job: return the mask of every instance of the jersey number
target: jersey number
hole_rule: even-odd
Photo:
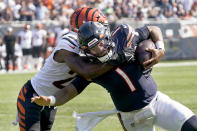
[[[115,71],[123,78],[129,87],[132,93],[133,92],[137,89],[134,87],[134,86],[132,82],[125,72],[119,68],[118,67]]]
[[[52,83],[54,86],[60,89],[62,89],[67,86],[63,85],[63,84],[68,82],[72,80],[74,77],[73,77],[63,80],[56,81]]]

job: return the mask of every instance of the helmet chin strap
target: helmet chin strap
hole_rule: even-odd
[[[98,57],[98,60],[103,63],[108,61],[112,56],[113,55],[113,51],[111,49],[107,54],[101,57]]]

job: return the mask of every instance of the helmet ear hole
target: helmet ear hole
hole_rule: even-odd
[[[104,36],[104,34],[101,34],[99,37],[99,39],[102,39]]]
[[[81,46],[81,48],[83,51],[87,49],[87,46]]]

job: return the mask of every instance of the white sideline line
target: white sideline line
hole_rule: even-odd
[[[10,113],[0,113],[0,116],[10,116],[8,117],[12,116],[16,117],[16,113],[12,113],[8,112]]]
[[[197,66],[197,61],[192,61],[190,62],[175,62],[161,63],[156,64],[154,67],[174,67],[189,66]],[[0,75],[3,74],[23,74],[30,73],[34,73],[39,72],[34,70],[29,71],[25,70],[26,71],[9,71],[11,72],[2,71],[4,72],[0,71]]]
[[[197,66],[197,61],[193,62],[176,62],[170,63],[172,62],[166,63],[159,63],[153,67],[174,67],[187,66]]]
[[[26,70],[22,71],[24,70],[18,71],[11,71],[7,72],[4,70],[5,71],[0,71],[0,75],[3,74],[21,74],[34,73],[38,72],[39,71],[32,70],[28,71]]]

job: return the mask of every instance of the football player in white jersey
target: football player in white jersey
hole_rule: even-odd
[[[15,50],[16,64],[17,70],[21,71],[23,68],[21,63],[22,61],[22,51],[21,47],[17,42],[15,45]]]
[[[39,22],[36,26],[36,30],[35,28],[32,32],[34,32],[31,34],[33,34],[32,38],[33,36],[32,45],[32,50],[33,62],[32,62],[35,69],[39,70],[40,69],[42,65],[43,59],[41,56],[41,53],[44,46],[46,42],[47,31],[43,29],[43,25],[40,23]]]
[[[31,98],[34,96],[52,96],[56,92],[66,87],[72,81],[74,77],[78,74],[88,80],[96,77],[111,69],[113,65],[107,64],[101,64],[103,63],[97,64],[87,64],[79,55],[79,47],[76,33],[71,31],[63,35],[60,39],[56,47],[51,54],[47,59],[44,65],[38,73],[30,80],[26,82],[20,91],[17,101],[18,116],[19,126],[21,131],[28,130],[43,130],[41,131],[47,130],[51,130],[55,117],[56,112],[56,108],[53,106],[39,106],[36,104],[31,102]],[[84,7],[79,9],[74,12],[71,18],[71,24],[75,32],[84,22],[89,21],[96,21],[104,24],[107,22],[106,18],[101,11],[95,8]],[[73,97],[77,95],[77,94],[69,94]]]
[[[4,43],[3,44],[1,37],[0,39],[0,71],[4,72],[5,70],[5,63],[6,51],[6,47]]]
[[[22,57],[22,65],[24,69],[31,69],[32,52],[32,31],[30,30],[30,26],[29,24],[25,24],[24,26],[24,30],[20,31],[18,35],[18,42],[20,45],[22,49],[23,56]]]

